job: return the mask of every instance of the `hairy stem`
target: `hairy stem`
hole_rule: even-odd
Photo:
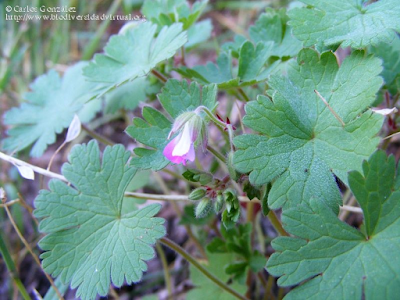
[[[229,293],[237,299],[246,300],[247,300],[247,298],[243,296],[226,284],[217,278],[206,269],[194,258],[184,249],[174,242],[173,241],[166,238],[161,238],[159,241],[163,244],[170,248],[178,253],[202,273],[210,280],[224,290]]]
[[[226,158],[220,153],[215,149],[209,145],[208,144],[207,149],[210,152],[221,161],[221,162],[226,163]]]

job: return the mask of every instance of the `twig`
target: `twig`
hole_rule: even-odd
[[[159,240],[160,242],[178,253],[202,273],[210,280],[221,288],[235,297],[235,298],[243,300],[248,300],[247,298],[243,296],[226,284],[217,278],[206,269],[194,258],[184,249],[174,242],[164,237]]]
[[[6,211],[8,217],[14,229],[22,242],[28,251],[29,251],[37,265],[38,265],[45,275],[48,280],[55,291],[59,299],[63,299],[63,297],[58,289],[54,283],[53,279],[46,273],[42,267],[39,259],[33,251],[29,244],[25,239],[19,230],[8,207],[4,205],[4,208]]]

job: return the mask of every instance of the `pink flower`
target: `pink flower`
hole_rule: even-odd
[[[186,161],[188,160],[193,162],[195,159],[195,155],[194,144],[197,138],[197,134],[194,131],[193,126],[191,126],[190,122],[186,122],[183,129],[175,138],[170,141],[164,149],[163,153],[165,157],[169,160],[174,163],[186,165]]]

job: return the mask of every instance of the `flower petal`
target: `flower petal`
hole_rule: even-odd
[[[187,123],[184,127],[183,131],[178,135],[179,139],[179,140],[173,150],[172,155],[175,156],[185,156],[190,150],[190,148],[193,143],[192,138],[192,134],[190,128],[190,127]]]
[[[185,156],[186,159],[193,162],[195,159],[195,152],[193,142],[190,147],[189,151]]]
[[[172,154],[178,140],[178,136],[177,136],[169,142],[166,146],[163,151],[163,155],[169,160],[172,161],[173,157],[174,159],[173,154]]]

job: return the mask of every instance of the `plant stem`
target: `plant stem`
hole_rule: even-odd
[[[107,138],[97,133],[89,128],[84,124],[82,124],[82,129],[89,135],[93,138],[106,145],[111,146],[115,145],[116,144]]]
[[[181,48],[181,62],[183,66],[186,66],[185,57],[185,50],[183,45]]]
[[[194,258],[184,249],[174,242],[173,241],[166,238],[161,238],[159,241],[163,244],[170,248],[178,253],[190,263],[195,267],[209,279],[221,288],[235,297],[235,298],[243,300],[247,300],[247,298],[243,296],[226,284],[217,278],[206,269]]]
[[[159,79],[162,83],[166,83],[168,79],[168,78],[164,76],[164,75],[157,71],[158,70],[153,69],[152,71],[151,69],[151,73]]]
[[[167,195],[153,194],[133,192],[125,192],[125,197],[133,197],[142,199],[164,201],[190,201],[187,195]],[[23,165],[30,167],[34,171],[45,176],[58,179],[63,181],[68,183],[68,181],[64,176],[44,169],[33,165],[12,157],[0,152],[0,159],[10,162],[14,164]],[[250,200],[249,197],[239,196],[239,201],[244,202],[249,202]],[[256,202],[260,201],[256,199],[251,200],[251,201]],[[221,158],[222,160],[222,156],[220,154]]]
[[[285,236],[289,236],[289,235],[282,226],[281,222],[280,221],[274,212],[271,210],[268,214],[267,216],[269,219],[274,228],[275,228],[280,235]]]
[[[91,59],[91,58],[95,52],[107,28],[111,21],[111,18],[106,18],[101,24],[95,34],[94,38],[91,39],[91,41],[88,46],[86,46],[83,54],[82,55],[82,60],[87,60]],[[109,16],[110,15],[114,15],[118,9],[122,0],[114,0],[114,1],[108,10],[106,14]]]
[[[15,204],[20,202],[20,199],[17,199],[13,200],[6,202],[2,204],[0,204],[0,207],[11,206]]]
[[[251,201],[247,203],[246,208],[246,212],[247,222],[251,222],[252,228],[250,242],[251,247],[253,247],[254,237],[254,222],[255,218],[254,211],[254,207],[255,203]],[[247,275],[246,282],[247,288],[246,297],[250,298],[252,289],[251,290],[253,279],[253,273],[251,269],[249,268]]]
[[[185,228],[189,237],[193,242],[199,251],[206,260],[207,256],[204,249],[202,245],[193,233],[191,229],[190,225],[184,225]],[[164,182],[164,181],[158,173],[154,172],[153,173],[157,181],[165,194],[169,195],[171,192],[167,185]],[[182,213],[179,207],[175,201],[172,201],[171,204],[173,207],[178,217],[181,218],[182,214]]]
[[[168,294],[168,300],[172,300],[173,298],[172,288],[170,275],[169,272],[168,265],[165,254],[159,242],[157,242],[156,245],[156,249],[160,259],[163,267],[165,283],[167,288]]]
[[[51,172],[36,166],[30,164],[0,152],[0,159],[7,161],[15,165],[24,166],[26,166],[30,168],[34,171],[45,176],[46,176],[59,179],[63,181],[68,182],[66,178],[63,176],[59,174]]]
[[[221,162],[226,163],[226,158],[215,149],[209,145],[207,146],[207,150],[211,152],[214,156],[218,158]]]
[[[17,287],[21,295],[24,300],[31,300],[31,298],[26,290],[19,277],[13,260],[3,239],[1,232],[0,233],[0,252],[1,256],[2,256],[7,268],[9,271],[11,275],[12,279]]]
[[[28,251],[29,251],[37,265],[41,268],[46,277],[55,291],[59,299],[63,299],[63,297],[58,289],[54,283],[53,279],[44,271],[42,267],[39,259],[33,251],[29,244],[25,239],[19,230],[8,207],[6,205],[4,208],[6,211],[8,217],[14,229],[22,242]]]
[[[273,299],[275,299],[275,297],[273,293],[272,289],[274,285],[274,281],[275,281],[273,276],[269,275],[268,278],[267,282],[266,289],[264,297],[264,300]]]
[[[227,124],[218,119],[207,107],[203,106],[198,106],[200,107],[196,108],[195,112],[198,112],[203,111],[210,119],[213,123],[223,130],[225,129]]]
[[[56,150],[51,157],[51,158],[48,164],[47,170],[49,171],[51,168],[53,161],[55,157],[59,152],[66,144],[66,141],[64,141]]]
[[[250,100],[247,95],[246,95],[241,87],[239,87],[238,90],[240,94],[244,99],[246,102],[249,102]]]

